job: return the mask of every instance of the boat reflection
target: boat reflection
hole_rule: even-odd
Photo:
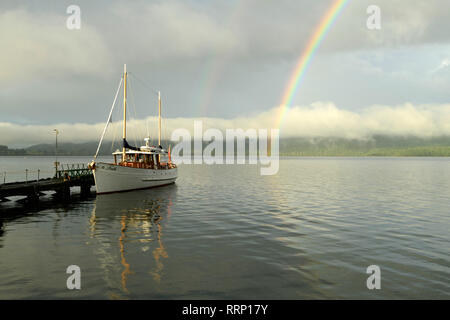
[[[151,269],[147,271],[155,283],[159,284],[163,273],[164,261],[169,256],[163,244],[163,229],[167,224],[171,215],[171,208],[176,195],[176,184],[155,189],[97,196],[94,207],[89,220],[89,233],[93,243],[95,253],[98,257],[102,268],[104,269],[105,279],[110,288],[117,288],[117,274],[120,273],[120,289],[122,293],[130,294],[127,283],[134,270],[140,270],[151,264]],[[151,250],[153,262],[149,263],[146,252]]]
[[[121,263],[124,268],[121,274],[121,282],[123,291],[127,292],[125,293],[129,293],[129,292],[126,286],[126,283],[128,275],[131,274],[130,268],[130,264],[126,262],[125,253],[125,245],[124,247],[125,231],[127,226],[126,221],[126,217],[122,215],[121,222],[121,234],[119,238],[119,244],[121,259]]]

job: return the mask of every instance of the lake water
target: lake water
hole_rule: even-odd
[[[355,298],[370,299],[450,299],[450,158],[283,158],[277,176],[261,176],[256,165],[180,165],[178,181],[173,185],[144,191],[98,196],[63,204],[51,204],[51,197],[45,197],[40,208],[23,209],[20,213],[11,213],[10,208],[22,204],[0,203],[0,299],[92,298],[105,299],[317,299]],[[0,172],[7,171],[6,181],[25,180],[25,167],[32,171],[41,168],[41,176],[51,176],[53,157],[0,157]],[[68,290],[66,269],[70,264],[81,267],[81,290]],[[381,269],[381,290],[368,290],[366,268],[375,264]],[[63,163],[89,162],[90,157],[58,159]]]

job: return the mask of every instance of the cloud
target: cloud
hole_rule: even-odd
[[[124,43],[117,39],[126,39],[126,46],[132,50],[123,50],[122,54],[128,54],[140,60],[153,61],[170,60],[183,58],[184,60],[227,53],[238,50],[239,44],[239,38],[218,18],[201,8],[178,1],[167,1],[146,4],[138,3],[130,6],[129,3],[117,3],[111,7],[109,11],[113,20],[117,22],[113,27],[114,32],[105,31],[109,36],[110,42],[120,50]]]
[[[184,61],[208,57],[223,56],[239,59],[291,59],[299,56],[330,7],[330,1],[313,2],[302,0],[284,0],[263,3],[257,0],[244,0],[231,4],[224,1],[204,2],[200,5],[194,1],[167,0],[169,1],[148,3],[140,2],[131,4],[118,2],[108,8],[108,16],[115,24],[107,24],[103,31],[118,55],[129,55],[147,63],[180,59]],[[370,0],[350,1],[334,23],[321,47],[320,52],[355,51],[367,49],[378,50],[407,46],[433,43],[439,41],[445,43],[450,42],[450,35],[437,29],[449,30],[448,18],[442,15],[442,10],[450,10],[450,5],[441,0],[432,0],[425,2],[418,0],[412,0],[405,4],[390,0],[380,0],[376,3],[381,9],[381,30],[368,30],[366,26],[367,15],[366,8],[374,2]],[[120,39],[126,39],[127,46],[134,50],[124,50]]]
[[[427,138],[437,136],[450,135],[450,104],[434,105],[418,105],[407,104],[396,106],[385,106],[379,105],[368,107],[359,112],[350,111],[338,108],[332,103],[318,102],[307,106],[297,106],[290,109],[287,113],[281,127],[281,137],[336,137],[365,140],[375,135],[413,136]],[[42,143],[54,143],[53,129],[57,127],[60,132],[59,141],[68,142],[83,142],[99,140],[104,123],[90,124],[77,123],[73,124],[61,123],[50,125],[32,125],[24,126],[8,123],[0,123],[0,144],[11,146],[26,146]],[[203,130],[210,128],[216,128],[221,130],[242,128],[267,129],[274,128],[282,107],[278,107],[255,115],[230,119],[214,118],[169,118],[163,120],[163,138],[169,138],[172,131],[179,128],[185,128],[193,134],[193,125],[195,120],[203,120]],[[154,116],[143,120],[131,120],[127,122],[128,138],[132,143],[136,138],[139,142],[148,134],[155,139],[157,135],[157,120]],[[109,127],[106,139],[119,141],[121,136],[121,124],[119,120]]]
[[[269,59],[280,58],[290,58],[299,56],[330,7],[332,1],[286,0],[263,2],[256,0],[242,0],[231,4],[227,1],[218,1],[198,3],[194,1],[167,0],[163,2],[126,4],[119,2],[112,6],[110,12],[112,21],[116,21],[110,42],[114,42],[114,38],[122,39],[127,35],[127,42],[135,48],[134,53],[149,60],[181,58],[188,59],[219,55],[237,58]],[[446,12],[450,11],[450,2],[443,0],[411,0],[407,2],[387,0],[379,0],[375,3],[381,8],[381,30],[370,30],[366,28],[367,7],[374,4],[372,0],[355,0],[349,2],[332,26],[320,52],[352,51],[366,49],[381,50],[403,46],[413,46],[438,42],[443,43],[450,43],[450,34],[446,31],[450,26]]]
[[[446,31],[450,26],[448,15],[450,8],[450,2],[443,0],[431,0],[426,2],[419,0],[402,1],[382,0],[375,1],[369,0],[349,1],[347,6],[338,18],[330,31],[326,41],[323,46],[323,50],[330,52],[343,51],[355,51],[369,49],[380,51],[392,48],[417,46],[438,43],[445,44],[450,42],[450,34]],[[366,26],[368,15],[365,9],[370,5],[376,5],[380,8],[381,16],[381,30],[369,30]]]
[[[285,116],[281,129],[281,135],[285,137],[289,136],[306,137],[338,137],[356,139],[367,139],[374,135],[414,136],[427,138],[435,136],[450,135],[450,105],[423,105],[415,106],[409,103],[397,106],[388,106],[376,105],[365,108],[360,111],[351,111],[340,109],[332,103],[318,102],[306,107],[297,106],[290,109]],[[260,122],[266,125],[273,123],[274,115],[272,111],[259,115]]]
[[[33,13],[24,9],[14,9],[16,10],[5,11],[0,14],[0,38],[2,42],[0,53],[0,60],[2,64],[0,71],[0,82],[13,82],[41,77],[56,76],[100,75],[105,73],[108,68],[111,57],[101,36],[93,27],[83,24],[81,29],[71,31],[66,28],[66,15]]]
[[[435,73],[443,69],[445,69],[449,67],[450,65],[450,59],[448,58],[444,58],[446,59],[442,60],[438,67],[437,67],[430,72]]]
[[[185,60],[219,56],[226,56],[238,58],[290,58],[298,56],[328,9],[329,1],[320,2],[283,0],[263,3],[257,0],[243,0],[233,4],[226,1],[203,2],[171,0],[148,3],[116,1],[105,7],[86,3],[81,4],[82,18],[82,30],[70,31],[65,27],[66,12],[37,12],[30,9],[5,9],[0,15],[0,36],[2,40],[1,60],[9,62],[0,69],[0,79],[10,76],[37,74],[42,71],[75,74],[99,74],[110,69],[111,60],[121,64],[124,58],[147,62],[172,61],[176,59]],[[439,42],[450,43],[450,35],[447,31],[450,26],[446,14],[450,9],[450,2],[440,0],[411,0],[406,4],[390,0],[378,0],[377,5],[381,7],[382,29],[375,31],[366,29],[367,7],[373,0],[350,1],[333,25],[320,51],[331,51],[371,49],[384,49],[397,46]]]
[[[246,111],[264,110],[278,103],[296,63],[308,40],[333,1],[288,0],[272,1],[249,0],[231,1],[227,0],[205,1],[190,0],[132,1],[117,0],[98,4],[91,1],[79,1],[82,13],[82,29],[77,31],[66,30],[66,5],[43,0],[37,5],[26,3],[20,9],[15,1],[3,1],[0,5],[0,38],[2,42],[0,53],[0,97],[1,121],[28,124],[49,124],[63,122],[102,121],[103,107],[108,107],[124,62],[128,64],[129,70],[168,96],[167,113],[173,116],[199,116],[206,115],[229,118]],[[450,39],[448,13],[450,9],[450,1],[440,0],[420,1],[376,0],[381,9],[382,30],[366,29],[367,6],[374,3],[370,0],[354,0],[349,2],[326,35],[310,65],[294,102],[305,104],[315,101],[334,101],[349,110],[374,103],[393,105],[409,101],[416,103],[447,103],[448,72],[431,73],[448,54]],[[137,94],[137,107],[147,106],[146,95]],[[363,115],[364,110],[353,115]],[[109,77],[97,79],[103,74]]]

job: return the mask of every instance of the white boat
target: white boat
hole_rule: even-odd
[[[149,146],[149,138],[145,139],[146,145],[138,148],[129,145],[126,139],[126,119],[127,97],[127,74],[126,65],[124,65],[124,73],[115,97],[108,120],[99,143],[96,154],[89,166],[93,172],[97,194],[105,194],[110,193],[144,189],[166,185],[174,183],[178,176],[177,166],[171,161],[170,152],[162,148],[161,143],[161,97],[158,92],[159,128],[158,146]],[[117,151],[113,153],[114,159],[114,163],[96,162],[99,150],[108,125],[111,121],[111,117],[117,97],[121,87],[123,82],[124,93],[123,146],[122,151]]]

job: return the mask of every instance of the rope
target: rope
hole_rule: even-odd
[[[136,110],[137,110],[135,102],[136,101],[134,95],[133,91],[131,88],[131,82],[130,80],[129,85],[131,101],[131,106],[134,112],[135,119],[138,119]],[[139,126],[138,126],[137,130],[134,130],[136,128],[133,128],[134,138],[135,146],[138,147],[137,140],[141,141],[137,138],[137,134],[141,134]],[[140,132],[135,132],[138,131]]]
[[[151,90],[156,96],[158,95],[158,91],[154,89],[144,81],[141,79],[137,77],[137,76],[130,72],[129,74],[141,83],[141,85],[142,85],[147,89]]]
[[[112,126],[113,126],[112,130],[113,134],[113,139],[112,139],[110,151],[112,152],[115,151],[114,148],[118,132],[117,126],[117,122],[112,122]],[[118,119],[120,115],[119,112],[120,111],[115,111],[115,117],[116,115]],[[121,93],[120,97],[123,98],[123,94]]]
[[[110,122],[111,122],[111,118],[114,108],[119,92],[122,85],[122,83],[123,79],[121,78],[118,88],[116,92],[114,100],[112,105],[111,110],[109,114],[108,119],[103,131],[98,147],[96,153],[94,157],[94,161],[97,158],[102,142],[107,129]]]
[[[149,90],[156,96],[158,96],[158,91],[152,88],[154,87],[148,83],[137,76],[133,73],[132,72],[128,72],[129,77],[128,80],[132,78],[137,80],[137,82],[141,84],[144,88]],[[131,81],[129,81],[129,91],[131,92],[130,97],[131,97],[130,102],[132,108],[134,108],[133,111],[134,111],[135,119],[138,119],[136,110],[137,110],[135,102],[136,102],[133,91],[131,87]],[[154,134],[150,134],[149,124],[148,121],[148,116],[146,119],[146,123],[147,137],[150,137],[150,143],[151,145],[156,144],[156,140],[153,139]],[[136,131],[141,131],[137,133],[140,134],[143,132],[139,128],[135,131],[133,131],[134,135],[135,143],[137,146],[137,141],[135,140],[140,140],[136,138]],[[164,134],[166,138],[167,136],[166,126],[165,123],[165,119],[163,119],[164,123]],[[156,130],[156,136],[158,135]],[[113,142],[112,146],[114,144],[114,140]],[[163,140],[163,137],[160,138]],[[115,135],[114,138],[115,140]]]

